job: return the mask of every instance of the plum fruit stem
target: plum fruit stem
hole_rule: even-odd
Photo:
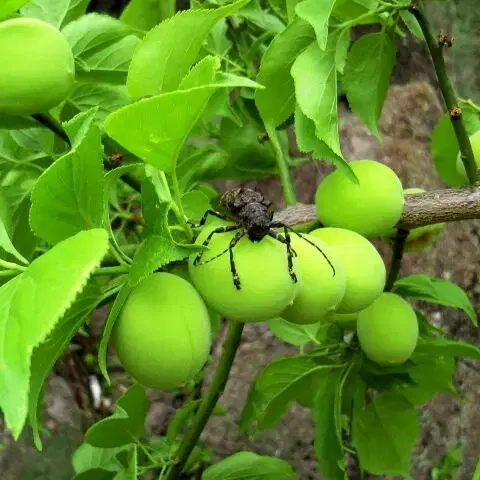
[[[204,428],[213,412],[215,405],[222,394],[225,388],[234,359],[238,348],[240,344],[244,323],[230,322],[226,335],[221,356],[210,387],[207,393],[204,397],[189,429],[183,438],[181,443],[175,456],[175,460],[165,480],[178,480],[193,449],[197,443]]]
[[[410,11],[416,18],[420,26],[426,41],[434,66],[440,89],[446,105],[457,139],[461,156],[470,184],[474,184],[477,179],[477,166],[471,144],[469,138],[462,116],[462,111],[459,105],[459,101],[457,97],[447,72],[443,55],[443,47],[434,36],[425,12],[422,1],[420,0],[410,6]]]
[[[402,261],[404,252],[405,243],[409,233],[409,231],[404,229],[399,228],[395,236],[392,251],[392,259],[390,268],[386,282],[385,291],[389,291],[392,289],[400,271]]]

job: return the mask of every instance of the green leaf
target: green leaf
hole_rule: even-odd
[[[202,475],[202,480],[296,480],[296,476],[290,465],[285,461],[275,457],[265,456],[261,456],[251,452],[239,452],[211,466]]]
[[[311,154],[313,158],[321,160],[326,160],[330,162],[349,177],[353,181],[358,183],[358,180],[348,162],[347,162],[341,157],[337,155],[322,141],[318,139],[315,130],[315,123],[306,116],[302,111],[298,105],[295,111],[295,129],[297,145],[300,151]]]
[[[259,430],[272,428],[284,413],[291,402],[304,395],[304,390],[310,390],[316,377],[327,374],[332,369],[332,364],[317,364],[313,359],[302,356],[276,359],[264,368],[258,376],[250,392],[249,397],[242,413],[241,428],[245,431],[254,421]]]
[[[287,22],[288,18],[287,15],[286,4],[286,0],[268,0],[268,3],[270,7],[276,15],[280,17],[283,21]]]
[[[124,446],[116,448],[101,448],[95,447],[87,443],[83,443],[75,452],[72,459],[72,462],[75,473],[78,474],[89,470],[98,468],[109,471],[116,472],[121,471],[123,467],[122,463],[116,458],[117,454],[125,450]]]
[[[182,196],[181,202],[183,206],[187,218],[195,220],[199,220],[211,206],[208,197],[203,193],[199,191],[195,190],[196,191],[191,191]]]
[[[0,218],[0,247],[8,253],[14,256],[18,260],[23,263],[27,264],[29,262],[25,258],[21,253],[17,251],[12,242],[9,234],[7,230],[7,226],[2,218]]]
[[[87,111],[94,107],[99,106],[95,117],[95,122],[102,128],[105,120],[108,115],[114,111],[130,103],[130,99],[125,86],[121,86],[102,84],[82,83],[76,82],[73,90],[62,112],[62,118],[69,118],[73,116],[78,112]]]
[[[438,394],[443,393],[456,394],[457,392],[453,384],[453,378],[456,368],[455,361],[451,358],[447,358],[440,355],[428,355],[415,353],[412,358],[413,365],[409,365],[408,373],[413,384],[409,383],[395,383],[392,390],[396,394],[403,396],[413,405],[420,406],[431,400]]]
[[[372,403],[354,417],[353,422],[353,432],[352,441],[357,451],[361,468],[371,473],[381,475],[403,475],[408,474],[413,446],[418,439],[420,431],[417,412],[415,407],[399,395],[388,394],[374,398]]]
[[[111,196],[111,191],[120,177],[129,172],[134,171],[144,164],[138,163],[132,163],[134,164],[122,165],[110,171],[105,175],[104,179],[103,202],[103,226],[108,232],[117,251],[122,252],[122,250],[113,232],[110,219],[110,211],[109,204]]]
[[[238,12],[238,16],[245,19],[249,22],[255,25],[261,29],[267,32],[277,33],[282,31],[285,27],[284,23],[275,16],[265,11],[257,0],[249,3]]]
[[[308,325],[295,324],[287,321],[282,318],[278,317],[272,319],[267,322],[269,328],[277,337],[286,342],[296,346],[301,346],[311,342],[316,342],[316,334],[319,327],[319,323]]]
[[[11,115],[0,113],[0,129],[18,129],[29,128],[37,126],[38,124],[32,117],[24,116],[19,116]]]
[[[265,124],[270,124],[274,127],[281,125],[291,116],[295,107],[295,93],[294,82],[290,75],[290,71],[295,59],[314,39],[314,32],[311,26],[303,20],[299,19],[292,23],[283,31],[275,37],[267,49],[262,58],[257,78],[257,82],[266,87],[264,90],[257,90],[255,94],[255,102]]]
[[[216,87],[208,86],[172,92],[145,99],[124,107],[108,116],[105,123],[105,130],[109,136],[142,160],[163,171],[171,172],[175,169],[179,153],[189,133],[201,115]],[[131,125],[142,125],[142,128],[131,128]]]
[[[322,376],[316,384],[316,388],[315,405],[313,414],[315,425],[315,449],[320,471],[324,477],[330,480],[344,480],[344,473],[339,465],[343,463],[344,454],[343,449],[343,445],[339,443],[336,431],[335,410],[335,394],[337,383],[340,381],[340,371],[329,371],[326,375]]]
[[[131,27],[112,17],[95,13],[90,13],[69,24],[62,32],[70,43],[75,59],[77,76],[100,82],[124,84],[133,54],[140,41]]]
[[[193,401],[189,401],[183,405],[176,412],[173,418],[169,423],[166,437],[167,443],[174,444],[181,433],[183,426],[190,420],[197,409],[201,400],[195,400]]]
[[[416,37],[421,40],[424,39],[422,31],[420,26],[418,22],[413,14],[406,10],[402,10],[400,13],[400,17],[410,32]]]
[[[170,238],[158,235],[151,235],[145,240],[134,258],[129,274],[129,283],[132,287],[137,285],[152,274],[158,269],[174,261],[180,261],[188,257],[192,250],[178,245]]]
[[[215,10],[199,9],[181,12],[163,22],[148,33],[134,53],[128,74],[127,85],[130,95],[134,98],[138,98],[175,90],[194,62],[207,35],[218,21],[227,16],[231,15],[247,4],[249,0],[240,0],[235,3]]]
[[[434,129],[431,140],[431,155],[437,172],[441,180],[451,187],[458,187],[465,185],[465,179],[458,171],[456,167],[459,150],[458,142],[449,115],[445,114],[440,119]]]
[[[221,63],[218,57],[208,55],[205,57],[192,67],[192,68],[181,81],[178,88],[180,90],[187,90],[193,88],[212,84],[215,80],[218,69],[219,70]]]
[[[137,445],[132,445],[128,454],[128,465],[126,469],[118,473],[114,478],[114,480],[137,480],[138,476],[137,467]]]
[[[476,312],[467,295],[459,286],[447,280],[423,275],[411,275],[400,279],[395,282],[394,292],[402,296],[455,308],[463,310],[468,316],[474,325],[478,325]]]
[[[145,31],[149,30],[174,13],[175,9],[173,7],[171,13],[163,6],[165,5],[172,4],[172,0],[131,0],[123,11],[120,17],[120,20],[134,28]]]
[[[53,156],[53,141],[52,132],[48,133],[44,128],[24,128],[16,130],[0,130],[0,166],[3,172],[14,169],[19,170],[24,170],[36,178],[43,169],[34,163],[43,159],[50,160]]]
[[[32,205],[30,217],[30,224],[33,231],[48,242],[54,244],[75,234],[80,231],[102,226],[104,177],[103,176],[103,150],[100,131],[92,122],[94,112],[90,111],[79,115],[64,125],[66,130],[74,145],[72,150],[60,158],[47,169],[38,180],[32,192]]]
[[[30,0],[21,10],[21,12],[24,16],[37,19],[42,20],[53,25],[59,29],[79,17],[85,14],[89,1],[90,0],[57,0],[53,1],[49,0]]]
[[[3,0],[0,6],[0,20],[11,16],[21,8],[21,7],[30,0]]]
[[[106,380],[110,385],[110,380],[107,368],[107,350],[113,328],[118,316],[132,289],[133,288],[126,281],[122,286],[112,306],[106,321],[102,335],[98,351],[98,362],[100,370]]]
[[[86,287],[79,295],[73,304],[65,313],[43,343],[37,346],[33,351],[32,355],[28,409],[30,422],[33,432],[34,440],[38,449],[41,450],[42,446],[39,423],[39,414],[41,403],[42,387],[47,377],[51,372],[55,363],[69,345],[70,341],[77,332],[100,301],[101,296],[98,284],[91,282]]]
[[[88,429],[85,435],[85,442],[93,446],[103,448],[114,448],[126,445],[134,442],[138,440],[144,432],[144,426],[148,408],[148,399],[144,388],[138,385],[134,385],[117,401],[115,411],[111,416],[101,420]]]
[[[335,57],[336,38],[331,35],[328,47],[323,52],[315,41],[299,55],[292,66],[291,73],[295,83],[295,92],[298,105],[302,111],[315,125],[315,133],[317,138],[325,143],[337,156],[342,157],[339,140],[337,104],[337,81]]]
[[[45,340],[78,294],[82,291],[89,276],[99,264],[108,248],[108,237],[104,230],[96,229],[82,232],[60,243],[32,263],[25,272],[7,283],[0,288],[0,335],[3,340],[0,347],[0,362],[3,372],[0,376],[0,405],[4,413],[7,425],[16,439],[22,430],[28,410],[28,397],[32,350]]]
[[[350,106],[355,114],[359,116],[375,136],[380,139],[377,122],[380,117],[389,86],[395,60],[395,45],[389,34],[380,32],[364,35],[354,43],[348,55],[343,78],[343,83]]]
[[[453,357],[471,358],[476,360],[480,360],[480,349],[474,345],[469,343],[443,338],[433,338],[435,339],[420,340],[414,353],[423,354],[429,354],[436,357],[438,356]]]
[[[295,10],[298,16],[310,24],[314,28],[318,44],[321,50],[325,49],[327,45],[329,19],[336,0],[304,0],[297,4]]]
[[[351,38],[351,29],[342,29],[340,33],[336,35],[335,61],[337,71],[343,74],[348,54],[348,50],[350,46]]]
[[[249,179],[269,175],[275,175],[277,172],[277,166],[273,149],[271,142],[259,143],[258,136],[262,131],[249,121],[239,127],[235,122],[227,118],[223,118],[221,123],[220,130],[220,145],[222,150],[212,154],[211,165],[216,167],[215,169],[211,168],[208,172],[210,176],[202,176],[206,179],[213,178],[232,179]]]

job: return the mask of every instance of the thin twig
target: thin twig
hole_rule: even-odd
[[[240,343],[244,325],[244,323],[230,322],[221,357],[209,390],[203,399],[200,407],[193,420],[193,422],[183,439],[177,452],[175,458],[175,462],[168,474],[165,480],[178,480],[189,457],[211,415],[218,400],[224,391],[235,356],[237,350]]]
[[[474,184],[477,179],[477,166],[469,138],[462,116],[462,111],[459,105],[459,101],[456,95],[449,77],[447,73],[441,45],[435,37],[432,31],[428,20],[426,16],[422,1],[418,0],[418,2],[410,7],[410,11],[416,18],[421,28],[427,44],[434,66],[440,89],[450,116],[451,121],[456,135],[460,150],[462,160],[470,183]]]

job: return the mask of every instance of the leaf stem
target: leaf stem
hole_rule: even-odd
[[[32,116],[36,121],[50,130],[55,134],[61,139],[66,142],[69,147],[71,147],[71,142],[68,136],[61,123],[58,121],[51,115],[47,113],[40,113],[32,115]]]
[[[105,267],[100,267],[94,271],[92,275],[97,276],[111,276],[115,275],[128,274],[130,269],[130,267],[123,265],[119,265],[121,266]]]
[[[198,410],[188,431],[184,437],[176,454],[175,462],[168,474],[165,480],[178,480],[187,461],[214,409],[217,402],[224,390],[241,338],[244,326],[244,323],[230,322],[223,348],[222,354],[209,390],[204,398]]]
[[[467,131],[462,118],[462,112],[456,95],[451,82],[447,73],[441,46],[435,38],[425,13],[422,1],[418,0],[416,4],[410,6],[409,10],[416,18],[421,28],[427,44],[434,66],[440,89],[449,113],[459,146],[462,160],[470,183],[474,184],[477,178],[477,167]]]
[[[181,195],[176,169],[171,174],[172,185],[174,196],[175,204],[178,210],[173,209],[187,236],[191,239],[193,238],[193,232],[191,228],[188,224],[181,199]]]
[[[17,275],[21,273],[19,270],[2,270],[4,271],[0,271],[0,277],[12,277]]]
[[[0,267],[2,267],[9,270],[15,270],[19,272],[23,272],[23,271],[27,270],[27,267],[11,262],[6,261],[2,259],[0,259]]]
[[[399,228],[395,237],[393,246],[392,251],[392,258],[391,265],[384,290],[389,291],[392,289],[400,271],[402,261],[404,252],[405,243],[409,233],[409,231],[401,228]]]
[[[291,174],[283,151],[280,145],[276,129],[272,126],[266,124],[265,127],[275,152],[278,172],[282,186],[284,199],[287,205],[295,205],[297,201],[296,195],[292,180]]]

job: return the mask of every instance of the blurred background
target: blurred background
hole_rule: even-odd
[[[396,69],[380,123],[383,145],[379,144],[362,123],[351,114],[345,99],[340,99],[340,136],[345,157],[350,160],[367,158],[384,162],[397,172],[405,188],[416,187],[431,190],[445,187],[435,173],[430,157],[430,141],[433,128],[444,110],[429,57],[424,46],[409,34],[402,39],[398,49]],[[298,406],[293,406],[276,428],[251,440],[240,435],[236,422],[241,410],[250,384],[261,367],[274,357],[293,353],[293,348],[274,337],[265,324],[251,324],[246,327],[244,337],[222,403],[228,413],[211,419],[203,438],[219,458],[244,449],[279,456],[290,462],[297,473],[298,480],[322,480],[317,470],[313,447],[314,432],[309,413]],[[20,441],[13,443],[8,433],[3,430],[0,421],[0,442],[4,447],[0,454],[0,479],[5,480],[68,480],[72,477],[71,455],[81,440],[81,430],[85,417],[81,410],[91,399],[83,398],[81,377],[88,374],[73,354],[67,353],[59,363],[49,382],[49,390],[46,396],[45,424],[51,435],[42,453],[36,452],[32,445],[30,432],[26,430]],[[411,476],[416,480],[472,479],[472,473],[480,456],[480,363],[459,363],[455,383],[464,398],[439,396],[422,409],[423,432],[415,453]],[[428,11],[436,30],[453,34],[456,42],[447,53],[448,66],[459,96],[480,102],[480,5],[478,0],[447,0],[428,3]],[[480,221],[450,224],[432,249],[426,252],[406,255],[401,274],[422,272],[446,278],[460,284],[468,293],[477,311],[480,306],[480,288],[478,280],[480,265]],[[461,312],[422,305],[433,321],[447,329],[450,334],[480,345],[480,333]],[[297,168],[294,176],[300,202],[312,203],[317,183],[332,169],[321,162],[308,162]],[[161,435],[181,400],[181,394],[173,394],[153,393],[148,427],[154,434]],[[280,209],[283,205],[280,186],[276,179],[266,178],[255,184]],[[89,10],[118,14],[128,1],[94,0]],[[124,378],[122,373],[113,371],[117,387],[104,395],[116,398]],[[389,245],[376,243],[388,264],[389,260]],[[105,311],[98,311],[96,335],[100,334]],[[292,131],[291,156],[299,156]],[[220,182],[215,185],[222,190],[239,182]],[[179,0],[179,8],[187,8],[188,2]],[[103,407],[108,410],[108,398]]]

